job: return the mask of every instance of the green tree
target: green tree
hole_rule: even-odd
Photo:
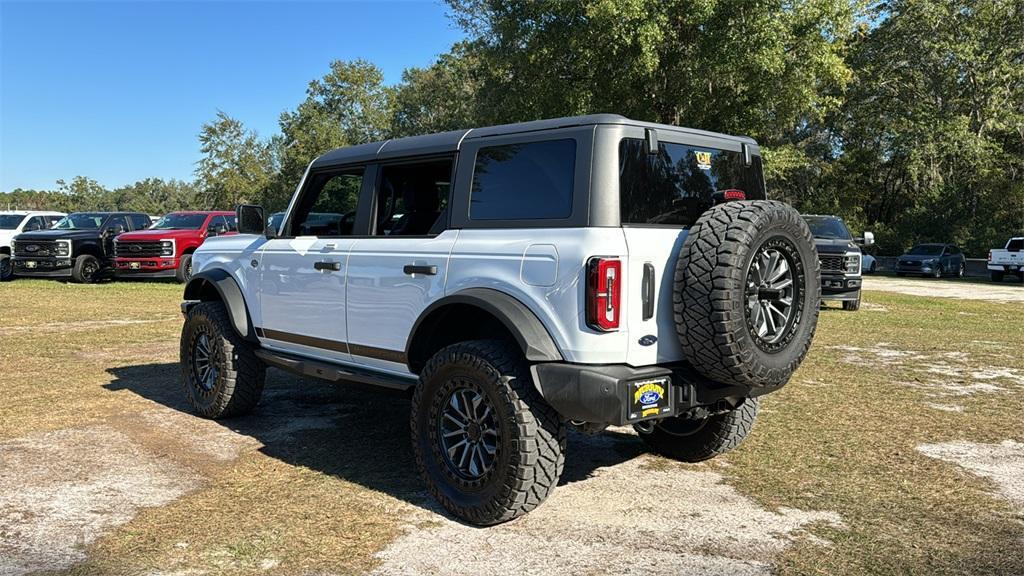
[[[269,186],[276,170],[271,144],[260,139],[256,133],[246,129],[242,123],[219,110],[214,121],[203,124],[199,138],[203,157],[199,160],[195,171],[196,181],[201,193],[200,208],[229,208],[240,203],[255,201],[261,197]]]
[[[857,76],[833,125],[842,153],[837,162],[833,187],[846,205],[847,214],[866,225],[889,230],[887,252],[895,252],[918,240],[953,240],[973,254],[982,256],[987,248],[1003,243],[1008,234],[1024,229],[1024,3],[999,0],[895,0],[874,6],[876,26],[861,28],[849,58]]]
[[[396,88],[393,98],[392,132],[394,136],[406,136],[439,132],[473,127],[483,115],[478,108],[478,96],[480,89],[480,60],[467,44],[460,43],[430,66],[425,68],[411,68],[404,71],[401,82]]]
[[[281,166],[274,187],[275,191],[267,200],[268,209],[274,210],[283,208],[310,161],[327,151],[335,148],[380,140],[389,136],[391,119],[390,104],[392,90],[384,85],[382,72],[374,65],[362,60],[352,62],[332,61],[329,72],[321,78],[311,81],[307,88],[306,98],[295,110],[282,113],[280,119],[281,139],[273,144],[280,152]]]

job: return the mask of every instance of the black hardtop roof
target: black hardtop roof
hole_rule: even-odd
[[[550,130],[569,127],[612,124],[632,126],[733,140],[756,145],[755,141],[748,137],[734,136],[695,129],[633,120],[617,114],[593,114],[589,115],[549,119],[445,132],[400,138],[339,148],[325,153],[313,161],[313,168],[332,165],[356,163],[403,157],[446,153],[458,151],[462,142],[467,139]]]

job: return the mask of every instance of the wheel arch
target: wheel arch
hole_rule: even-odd
[[[486,288],[470,288],[442,298],[434,302],[423,311],[413,326],[406,347],[406,356],[410,371],[418,374],[435,351],[458,341],[482,338],[492,338],[503,332],[514,338],[527,360],[535,362],[562,361],[563,357],[552,337],[535,313],[515,297],[494,289]]]
[[[194,275],[186,285],[184,292],[184,301],[219,301],[223,303],[231,320],[233,326],[238,334],[247,341],[258,342],[242,291],[236,280],[226,271],[220,268],[213,268]]]

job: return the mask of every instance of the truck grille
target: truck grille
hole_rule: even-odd
[[[819,257],[821,265],[821,272],[842,272],[845,270],[844,261],[844,255],[828,254],[820,254]]]
[[[144,258],[157,257],[161,256],[162,250],[160,241],[153,242],[149,241],[116,241],[114,244],[114,252],[116,257],[135,258]]]
[[[34,257],[48,257],[56,255],[56,242],[51,240],[42,240],[36,241],[17,241],[13,243],[12,249],[15,256]]]

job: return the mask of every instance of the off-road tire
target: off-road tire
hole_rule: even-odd
[[[98,282],[102,271],[102,266],[99,260],[95,256],[84,254],[76,257],[72,269],[72,280],[77,283],[81,283],[85,284]]]
[[[13,263],[10,256],[6,254],[0,254],[0,283],[9,280],[13,277]]]
[[[178,283],[186,283],[191,279],[192,273],[191,264],[192,258],[192,254],[186,254],[181,257],[178,268],[175,273],[175,278]]]
[[[448,511],[463,520],[476,525],[493,525],[524,515],[542,503],[556,487],[563,469],[567,434],[564,420],[537,392],[524,358],[515,344],[498,340],[475,340],[452,344],[436,353],[423,368],[411,402],[411,436],[417,466],[430,491]],[[441,412],[452,394],[469,386],[482,395],[494,410],[498,438],[492,467],[481,478],[468,480],[457,475],[443,454]]]
[[[759,200],[729,202],[716,206],[705,212],[691,229],[680,253],[674,276],[673,302],[675,325],[686,359],[701,373],[712,380],[753,387],[777,387],[787,382],[807,353],[815,331],[820,307],[820,265],[812,234],[797,210],[780,202]],[[793,283],[797,290],[792,304],[794,308],[786,332],[780,331],[778,344],[762,345],[753,333],[747,307],[747,285],[752,259],[770,246],[791,256]]]
[[[990,275],[992,282],[1002,282],[1004,279],[1004,272],[1000,271],[992,271]]]
[[[213,419],[225,418],[246,414],[256,406],[261,396],[264,385],[266,366],[254,353],[253,346],[238,335],[222,302],[201,302],[190,309],[183,327],[180,343],[180,362],[183,385],[188,402],[199,415]],[[202,385],[193,364],[197,339],[204,334],[208,337],[210,363],[216,370],[215,380],[208,389]]]
[[[656,452],[666,457],[685,462],[700,462],[717,456],[732,450],[740,445],[750,432],[759,409],[759,400],[755,398],[747,398],[739,408],[725,413],[709,417],[698,423],[686,421],[679,417],[668,418],[658,422],[650,433],[640,433],[640,437]],[[677,426],[688,432],[684,434],[674,433],[670,430]],[[691,426],[699,426],[693,431],[685,430]]]
[[[856,311],[860,309],[862,296],[861,292],[858,292],[856,300],[850,301],[843,301],[842,306],[845,311]]]

